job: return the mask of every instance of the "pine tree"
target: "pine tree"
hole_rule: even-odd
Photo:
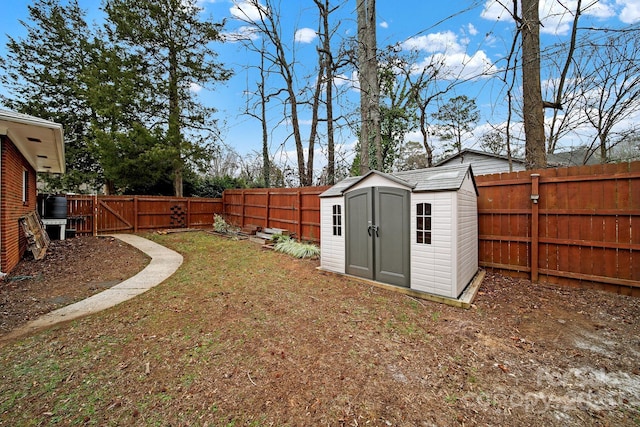
[[[91,191],[101,180],[101,170],[89,148],[89,142],[92,138],[90,128],[92,112],[87,100],[83,76],[92,47],[88,38],[90,33],[85,20],[85,13],[79,6],[76,0],[70,0],[66,6],[62,6],[58,0],[35,0],[28,8],[30,18],[22,23],[28,33],[23,39],[10,37],[7,46],[7,57],[1,58],[2,68],[0,80],[10,94],[0,98],[5,106],[16,111],[61,123],[64,128],[65,148],[67,173],[60,176],[46,174],[40,177],[49,185],[48,191],[70,191],[79,192],[87,188]]]
[[[221,24],[199,20],[200,10],[194,0],[106,0],[105,10],[107,14],[108,30],[112,40],[130,52],[139,55],[147,68],[145,74],[138,76],[140,87],[154,89],[147,108],[151,114],[147,126],[150,131],[162,130],[163,158],[171,166],[175,196],[183,196],[183,176],[188,166],[207,160],[211,155],[212,142],[216,139],[218,133],[216,124],[212,117],[216,109],[200,104],[191,88],[192,84],[205,86],[213,82],[226,80],[231,73],[215,60],[217,55],[211,46],[212,42],[220,41]]]

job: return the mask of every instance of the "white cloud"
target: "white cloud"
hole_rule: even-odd
[[[401,48],[405,50],[417,50],[429,52],[459,52],[463,50],[461,45],[458,42],[456,34],[450,31],[445,31],[410,38],[401,43]]]
[[[191,82],[189,85],[189,89],[190,91],[195,93],[199,93],[203,88],[202,86],[194,82]]]
[[[301,28],[295,32],[294,40],[297,42],[304,43],[310,43],[316,39],[317,35],[316,31],[310,28]]]
[[[540,33],[564,35],[569,33],[574,19],[574,15],[577,4],[577,2],[573,0],[563,2],[565,7],[564,7],[556,0],[541,0],[539,10],[542,25],[540,29]]]
[[[569,33],[574,18],[574,14],[577,6],[577,0],[568,0],[561,2],[554,0],[540,0],[539,11],[542,25],[540,29],[541,33],[548,34],[565,35]],[[512,4],[510,2],[506,3],[502,3],[495,0],[487,0],[482,11],[480,16],[485,19],[493,21],[500,21],[513,22],[512,18],[510,14],[511,10],[505,9],[502,4]],[[583,6],[583,15],[601,19],[605,19],[610,18],[615,15],[613,8],[605,1],[598,1],[587,7]],[[640,0],[616,0],[617,4],[631,5],[628,16],[633,16],[633,5],[636,4],[636,10],[640,17]],[[522,10],[520,5],[517,10]]]
[[[607,19],[612,17],[616,15],[615,11],[612,5],[606,1],[603,0],[591,3],[583,12],[595,18],[602,19]]]
[[[472,79],[493,74],[498,71],[484,51],[480,50],[471,55],[465,52],[465,46],[468,42],[467,37],[459,40],[457,35],[451,31],[447,31],[409,38],[401,44],[401,49],[423,51],[431,54],[412,67],[414,73],[419,73],[427,67],[435,66],[441,69],[443,79]],[[471,24],[467,29],[471,32],[476,30]]]
[[[422,62],[414,65],[414,71],[419,72],[426,67],[436,64],[441,64],[441,78],[453,80],[458,79],[475,79],[489,76],[494,74],[499,71],[494,64],[489,59],[484,51],[478,51],[471,56],[463,52],[459,52],[451,54],[445,53],[438,53],[425,58]]]
[[[378,25],[382,28],[387,29],[389,26],[389,24],[385,21],[383,21]]]
[[[221,36],[224,41],[232,42],[236,42],[244,40],[256,40],[259,38],[259,34],[258,30],[254,27],[250,26],[242,26],[234,31],[223,33],[222,32]]]
[[[631,24],[636,23],[640,21],[640,0],[616,0],[616,4],[623,7],[618,17],[621,21],[626,24]]]
[[[500,20],[505,20],[510,21],[511,17],[509,13],[498,1],[494,0],[486,0],[484,8],[480,16],[485,19],[493,21]]]
[[[345,81],[350,85],[352,90],[359,92],[360,91],[360,87],[359,74],[357,70],[351,73],[351,78]]]
[[[230,8],[230,12],[232,16],[238,19],[245,21],[249,21],[253,22],[261,20],[265,16],[269,14],[268,9],[263,5],[259,3],[255,6],[252,2],[246,1],[240,1],[238,2],[234,2],[234,5]]]
[[[478,34],[478,31],[472,23],[469,23],[467,26],[467,30],[470,35],[474,36]]]
[[[345,74],[334,75],[334,85],[338,87],[339,87],[346,84],[351,82],[351,78]]]
[[[197,0],[196,3],[197,6],[201,8],[204,8],[206,4],[211,4],[216,3],[216,0]]]

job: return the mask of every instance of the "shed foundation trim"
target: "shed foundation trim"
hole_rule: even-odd
[[[399,286],[387,284],[380,282],[366,279],[352,275],[339,273],[325,269],[317,266],[317,270],[330,274],[344,276],[357,281],[361,283],[401,293],[406,295],[455,307],[467,309],[471,308],[477,294],[486,274],[485,270],[478,270],[473,278],[458,298],[451,298]]]

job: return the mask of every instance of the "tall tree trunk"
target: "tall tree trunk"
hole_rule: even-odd
[[[523,62],[522,67],[523,101],[523,109],[525,136],[525,161],[528,169],[542,168],[546,167],[546,158],[544,124],[544,116],[540,77],[540,52],[539,29],[540,24],[539,13],[539,0],[522,0],[522,16],[521,29]]]
[[[333,111],[333,85],[334,71],[333,57],[331,51],[331,41],[329,23],[329,17],[330,9],[329,0],[325,0],[324,5],[322,5],[316,0],[316,2],[321,11],[322,27],[324,33],[322,46],[324,62],[325,76],[325,85],[327,132],[327,154],[328,158],[327,173],[327,184],[331,185],[335,184],[335,149],[334,134]]]
[[[178,79],[178,63],[177,52],[175,46],[171,46],[169,50],[169,115],[167,135],[171,146],[175,151],[175,157],[173,161],[174,187],[174,195],[177,197],[183,197],[183,175],[184,163],[182,158],[181,145],[180,113]]]
[[[262,91],[261,96],[261,116],[262,138],[262,147],[263,169],[263,178],[265,187],[268,188],[270,187],[270,175],[271,171],[270,156],[268,142],[268,133],[266,111],[266,101],[264,91],[264,76],[263,78],[263,83],[260,90]]]
[[[325,89],[326,93],[326,103],[327,125],[328,162],[327,169],[327,184],[331,185],[335,184],[335,147],[334,134],[333,111],[333,95],[332,91],[333,81],[333,75],[331,55],[327,55],[327,80]]]
[[[302,186],[313,186],[314,157],[315,141],[317,137],[318,117],[318,113],[320,102],[320,98],[325,71],[324,66],[323,54],[318,51],[319,59],[318,58],[319,68],[312,103],[312,120],[308,145],[308,151],[307,172],[306,179]]]
[[[433,151],[429,143],[428,131],[427,124],[427,114],[426,110],[428,102],[420,103],[419,109],[420,113],[419,119],[420,127],[420,131],[422,135],[422,143],[427,155],[427,167],[433,167]]]
[[[262,130],[262,139],[263,177],[265,188],[270,188],[270,179],[271,169],[269,148],[268,139],[268,132],[266,112],[266,106],[267,102],[266,93],[265,65],[264,40],[263,43],[261,53],[261,58],[260,75],[261,81],[259,87],[260,105],[261,109],[260,114],[260,118]]]
[[[376,156],[377,168],[382,169],[382,154],[380,107],[379,102],[380,95],[378,75],[375,0],[357,0],[358,39],[359,48],[358,53],[359,76],[361,96],[361,128],[360,143],[361,147],[360,158],[361,162],[360,169],[361,175],[369,171],[369,145],[373,140]]]
[[[600,142],[599,147],[600,159],[600,163],[603,164],[607,163],[608,158],[607,151],[607,144],[606,144],[608,137],[608,131],[607,133],[603,133],[599,135]],[[586,161],[585,159],[585,163],[586,165]]]
[[[513,172],[513,163],[511,147],[511,138],[510,131],[512,111],[512,95],[511,88],[507,89],[508,109],[508,114],[506,128],[506,144],[507,156],[509,168],[509,172]]]
[[[378,66],[376,27],[376,15],[375,0],[369,0],[367,20],[367,47],[368,53],[367,57],[368,65],[368,78],[370,85],[369,107],[371,120],[371,130],[374,135],[370,135],[373,139],[376,152],[376,156],[377,170],[384,170],[381,130],[380,93]]]
[[[358,52],[358,74],[360,86],[360,106],[361,122],[359,139],[360,145],[360,174],[363,175],[369,171],[369,139],[370,127],[367,92],[367,74],[366,69],[367,65],[366,58],[367,53],[366,44],[366,0],[357,0]]]

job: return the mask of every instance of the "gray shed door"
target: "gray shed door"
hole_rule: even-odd
[[[373,187],[354,191],[346,195],[346,222],[345,226],[346,236],[346,273],[395,285],[409,287],[409,191],[397,188],[379,187]]]

